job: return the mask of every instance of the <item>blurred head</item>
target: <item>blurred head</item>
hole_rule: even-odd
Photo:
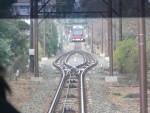
[[[11,93],[10,87],[8,85],[4,78],[6,75],[6,71],[4,67],[0,65],[0,97],[6,100],[6,92]]]

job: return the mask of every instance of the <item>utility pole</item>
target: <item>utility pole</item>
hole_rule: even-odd
[[[33,40],[33,19],[30,19],[30,50],[29,51],[31,50],[32,52],[34,47]],[[31,74],[32,73],[34,73],[34,55],[29,52],[30,53],[30,66],[29,66]]]
[[[119,40],[123,41],[121,40],[123,40],[122,37],[122,0],[120,0],[119,3],[119,17],[120,15],[119,20]]]
[[[33,6],[32,8],[33,4],[33,1],[31,0],[30,6],[31,4],[30,13],[30,48],[29,52],[30,58],[30,62],[29,66],[31,74],[32,73],[34,73],[34,53],[32,53],[31,55],[30,50],[33,51],[34,47],[33,40],[33,18],[32,20],[33,16],[32,13],[33,15],[32,11],[33,13]]]
[[[140,73],[140,113],[148,113],[148,110],[147,105],[148,107],[147,98],[147,71],[146,56],[146,44],[145,29],[145,17],[144,19],[145,15],[145,0],[139,0],[139,11],[138,26],[138,33],[139,31],[138,35],[139,39],[138,41],[139,49],[139,59],[140,67],[139,65]]]
[[[44,19],[43,22],[43,28],[44,26],[43,30],[43,34],[44,44],[44,57],[46,57],[46,19]],[[44,7],[43,11],[44,10],[45,13],[46,11],[46,8]],[[43,1],[44,3],[45,5],[45,0]],[[45,14],[44,12],[44,18],[45,18]]]
[[[112,31],[112,0],[108,0],[108,48],[109,62],[110,72],[110,76],[113,76],[113,44]]]
[[[101,49],[102,54],[103,52],[103,37],[104,39],[103,34],[103,17],[101,21],[102,22],[101,25],[101,34],[102,40]]]
[[[114,18],[114,42],[113,40],[114,44],[113,42],[114,47],[114,51],[116,48],[116,39],[117,41],[116,37],[117,39],[116,34],[116,18]]]
[[[35,53],[34,57],[35,61],[35,77],[39,77],[39,72],[38,67],[39,69],[38,64],[38,19],[34,19],[33,22],[33,30],[34,34],[33,32],[34,40],[34,45]]]
[[[38,1],[36,0],[32,0],[34,1],[31,0],[32,5],[31,7],[33,10],[32,15],[31,13],[31,18],[33,18],[33,33],[34,47],[35,52],[34,57],[34,62],[35,68],[34,69],[35,77],[39,77],[39,72],[38,67],[39,69],[38,64]]]
[[[116,31],[117,29],[116,29],[116,20],[117,18],[114,18],[113,21],[114,22],[114,27],[113,28],[115,29],[113,30],[113,36],[114,38],[113,38],[114,40],[113,40],[113,50],[115,50],[116,49],[116,38],[118,38],[116,37]],[[119,3],[121,3],[121,4],[119,4],[119,7],[120,8],[119,11],[120,11],[120,13],[122,13],[122,0],[119,1]],[[122,26],[120,26],[121,30],[118,32],[122,34]],[[116,10],[116,5],[114,7],[115,10]],[[114,1],[114,4],[116,4],[116,1]],[[122,19],[121,16],[120,17],[119,19],[121,18]],[[122,15],[122,14],[119,14]],[[121,22],[121,23],[123,23]],[[120,6],[121,5],[121,6]],[[121,11],[120,10],[121,10]],[[121,20],[122,21],[122,20]],[[120,24],[120,23],[119,23]],[[122,24],[121,24],[122,25]],[[122,37],[122,36],[121,37]]]
[[[44,57],[46,57],[46,20],[44,18],[43,22],[43,26],[44,24],[43,29],[43,33],[44,45]]]

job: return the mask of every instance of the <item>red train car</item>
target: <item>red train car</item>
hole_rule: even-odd
[[[83,26],[78,26],[80,25],[76,26],[73,26],[72,31],[71,43],[72,42],[85,42],[84,34],[84,30]]]

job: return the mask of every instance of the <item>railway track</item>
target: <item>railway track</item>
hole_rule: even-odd
[[[97,62],[93,56],[92,58],[92,55],[86,52],[74,50],[64,54],[57,59],[53,64],[61,73],[61,79],[55,95],[51,104],[50,108],[47,113],[86,113],[85,93],[84,88],[84,76],[85,74],[89,69],[97,64]],[[76,53],[77,53],[83,56],[83,58],[84,62],[76,66],[73,66],[68,63],[69,58]]]

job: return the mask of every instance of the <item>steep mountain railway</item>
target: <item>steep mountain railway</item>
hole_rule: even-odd
[[[87,93],[84,90],[84,76],[85,74],[89,69],[97,64],[97,62],[93,56],[88,53],[81,51],[79,51],[75,50],[77,51],[72,51],[64,54],[61,56],[53,63],[56,68],[60,71],[62,76],[58,87],[55,95],[51,104],[50,108],[47,113],[86,113],[85,93]],[[83,62],[76,66],[70,65],[68,61],[74,54],[78,54],[82,55],[83,59]]]

